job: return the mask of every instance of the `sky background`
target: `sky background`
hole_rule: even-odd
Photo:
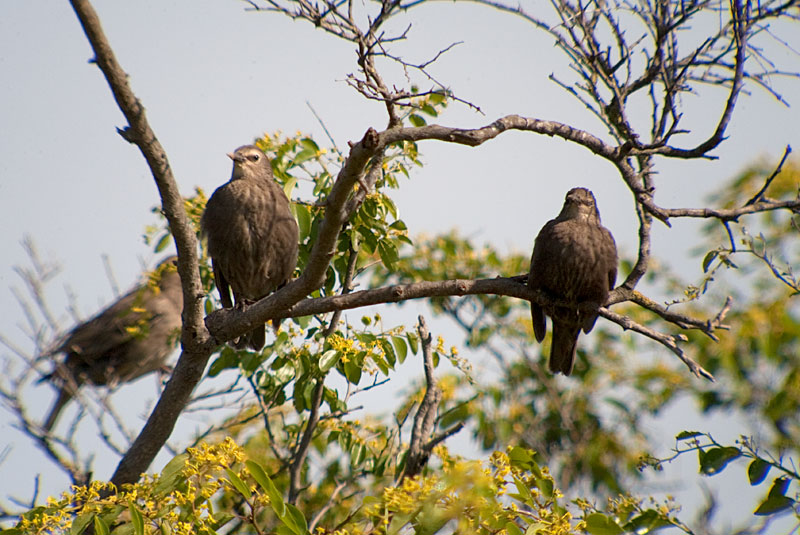
[[[88,62],[93,53],[69,4],[5,0],[0,8],[0,229],[0,289],[1,333],[23,347],[31,347],[24,333],[22,312],[9,288],[21,284],[13,266],[28,265],[20,240],[30,234],[44,258],[59,261],[63,270],[47,295],[52,308],[69,328],[65,284],[75,294],[79,312],[87,318],[114,298],[101,257],[107,255],[123,293],[156,258],[141,238],[146,225],[157,222],[150,209],[159,202],[154,182],[139,151],[114,132],[126,124],[98,68]],[[383,105],[362,98],[343,81],[356,68],[354,47],[306,24],[274,13],[247,12],[245,3],[233,0],[116,2],[95,1],[105,32],[167,154],[181,191],[189,196],[197,185],[209,193],[229,178],[231,162],[224,154],[266,132],[309,133],[323,146],[328,141],[308,105],[315,109],[342,150],[370,127],[381,129],[387,124]],[[636,251],[637,228],[631,195],[611,166],[579,146],[544,136],[512,131],[476,149],[432,141],[419,144],[425,167],[416,170],[393,197],[413,236],[456,229],[480,243],[490,243],[504,251],[530,251],[538,229],[559,211],[566,190],[583,185],[595,191],[604,223],[613,233],[624,257]],[[411,24],[408,40],[393,49],[411,62],[423,62],[454,42],[462,42],[429,68],[432,74],[462,98],[479,106],[484,114],[455,103],[436,121],[452,127],[477,127],[510,113],[573,124],[602,136],[605,132],[583,106],[547,79],[551,73],[567,78],[569,69],[550,38],[518,19],[470,4],[435,3],[398,18],[394,29]],[[718,161],[659,162],[657,203],[665,207],[699,207],[703,196],[757,158],[776,164],[787,143],[800,148],[800,84],[787,78],[772,81],[792,106],[786,107],[760,89],[741,97],[725,143],[715,151]],[[12,426],[8,415],[2,412],[0,450],[9,445],[0,470],[0,495],[29,496],[33,474],[42,472],[44,492],[62,491],[65,482]],[[688,257],[701,223],[678,221],[672,230],[655,223],[653,250],[692,282],[701,278],[700,258]],[[725,91],[708,88],[684,99],[686,126],[693,129],[684,146],[710,135],[724,103]],[[652,427],[666,438],[694,425],[719,432],[721,440],[735,440],[739,431],[723,423],[701,421],[688,401]],[[411,326],[425,305],[415,303],[402,308],[382,307],[381,313]],[[668,470],[659,486],[696,486],[679,482],[697,470],[694,462]],[[45,414],[54,393],[48,385],[34,388],[31,410]],[[800,71],[798,57],[791,49],[774,46],[772,58],[789,70]],[[150,377],[129,388],[137,403],[154,397],[154,380]],[[113,454],[97,458],[95,477],[107,478],[117,463]],[[432,326],[455,343],[460,332],[441,320]],[[187,434],[199,425],[187,416],[177,432]],[[403,74],[392,68],[388,84],[405,85]],[[800,31],[789,45],[800,51]],[[680,366],[665,349],[659,356]],[[743,496],[748,509],[755,502]],[[160,469],[164,456],[151,469]]]

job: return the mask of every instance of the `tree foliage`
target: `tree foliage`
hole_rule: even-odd
[[[753,514],[769,518],[792,511],[798,519],[798,474],[790,459],[798,456],[800,393],[800,317],[794,305],[798,163],[785,157],[777,167],[757,165],[726,185],[701,208],[667,208],[658,203],[657,168],[666,160],[713,158],[745,87],[762,89],[781,100],[769,77],[785,73],[768,55],[774,20],[797,27],[795,2],[555,2],[534,14],[512,5],[480,0],[476,3],[526,20],[533,31],[546,33],[565,54],[569,74],[552,78],[596,118],[594,132],[552,120],[509,115],[474,130],[434,124],[448,105],[472,105],[428,73],[430,63],[412,64],[392,52],[392,44],[408,36],[386,28],[429,0],[372,2],[250,1],[250,9],[273,11],[308,22],[355,45],[358,71],[346,81],[365,98],[381,102],[387,113],[385,130],[369,124],[345,152],[305,135],[267,134],[254,141],[271,159],[275,176],[291,199],[302,240],[295,281],[247,309],[220,310],[197,229],[207,194],[181,198],[166,158],[88,0],[71,1],[117,101],[130,124],[121,134],[142,149],[162,198],[162,219],[146,229],[147,241],[159,252],[175,241],[185,299],[181,357],[145,427],[128,431],[111,410],[88,408],[105,442],[121,454],[120,464],[109,482],[93,482],[21,513],[7,512],[16,522],[10,533],[277,533],[281,535],[461,532],[523,534],[651,532],[669,526],[687,533],[709,531],[680,518],[678,503],[645,498],[637,489],[643,475],[689,453],[697,453],[699,472],[709,477],[739,467],[752,485],[769,485]],[[391,196],[420,164],[425,141],[477,146],[510,130],[561,137],[613,165],[634,198],[639,240],[637,251],[622,259],[624,279],[598,311],[606,320],[581,347],[574,376],[567,382],[549,375],[541,364],[549,343],[533,344],[527,301],[550,303],[551,297],[525,287],[528,254],[507,254],[454,233],[411,238]],[[661,458],[645,423],[683,397],[692,397],[710,415],[732,410],[768,426],[759,441],[745,436],[734,444],[719,443],[707,432],[685,431],[677,436],[672,457]],[[221,375],[235,376],[231,387],[212,394],[235,407],[157,474],[143,477],[202,378]],[[16,354],[30,366],[3,384],[2,396],[24,430],[75,483],[88,480],[91,469],[73,439],[41,431],[19,395],[40,367],[46,344],[40,340],[35,355]],[[703,279],[687,284],[651,258],[652,226],[680,218],[708,219],[701,245]],[[447,342],[431,333],[423,317],[402,325],[386,325],[380,314],[366,313],[357,326],[342,320],[342,311],[426,297],[432,314],[449,318],[463,331],[463,340]],[[392,422],[359,407],[359,393],[378,388],[410,359],[422,364],[424,379],[396,403]],[[721,111],[719,119],[688,132],[681,98],[705,85],[723,89],[705,94]],[[283,319],[283,327],[262,352],[237,351],[224,344],[269,319]],[[470,432],[487,455],[483,461],[450,453],[449,438]],[[459,348],[494,360],[496,374],[477,378]],[[34,269],[22,274],[35,291],[50,278],[48,268],[32,254]],[[387,81],[388,64],[400,64],[409,80]],[[109,418],[125,432],[122,446],[108,438]],[[671,296],[664,305],[644,291]],[[672,366],[664,348],[686,367]]]

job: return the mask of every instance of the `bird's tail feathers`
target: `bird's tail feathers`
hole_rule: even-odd
[[[73,395],[65,388],[61,388],[59,392],[58,396],[51,409],[42,427],[49,433],[53,428],[62,410],[68,402],[72,399]]]
[[[252,350],[256,351],[260,351],[264,346],[266,341],[265,326],[261,325],[262,326],[257,327],[251,331],[243,337],[247,340],[247,344]]]
[[[598,313],[588,315],[584,318],[582,324],[582,328],[583,332],[588,334],[593,328],[595,324],[598,317]]]
[[[553,331],[549,364],[551,372],[556,373],[560,372],[567,376],[571,374],[573,367],[575,358],[577,342],[581,327],[576,325],[562,321],[553,321]]]

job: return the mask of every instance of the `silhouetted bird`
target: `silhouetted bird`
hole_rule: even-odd
[[[91,319],[76,326],[61,344],[48,354],[65,353],[66,357],[46,378],[59,385],[59,394],[44,424],[46,430],[52,430],[62,409],[74,396],[81,385],[85,383],[96,385],[112,385],[131,381],[145,374],[164,368],[166,360],[175,348],[180,335],[182,305],[183,301],[180,279],[175,267],[177,258],[173,256],[161,262],[147,283],[132,290]]]
[[[296,266],[298,251],[298,226],[291,212],[289,200],[282,189],[274,180],[269,158],[254,145],[241,146],[228,156],[233,160],[233,169],[230,181],[218,188],[209,199],[201,221],[201,233],[207,240],[208,252],[212,262],[215,280],[223,307],[232,308],[231,289],[237,306],[261,299],[289,281]],[[238,340],[235,347],[242,348],[248,346],[258,352],[265,344],[264,326],[259,326]]]
[[[594,302],[602,306],[615,283],[617,271],[617,252],[614,239],[608,229],[602,226],[594,195],[590,190],[583,188],[574,188],[567,193],[563,207],[558,216],[543,227],[536,238],[532,256],[528,284],[530,288],[542,290],[555,299],[571,303]],[[539,343],[545,338],[546,328],[544,313],[550,316],[553,324],[553,332],[549,365],[551,372],[569,375],[573,368],[577,341],[581,328],[586,333],[591,331],[597,318],[597,312],[580,312],[577,308],[561,306],[552,307],[545,311],[533,302],[531,308],[534,333]]]

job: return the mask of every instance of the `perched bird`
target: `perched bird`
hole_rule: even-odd
[[[231,289],[237,306],[261,299],[289,281],[296,266],[298,251],[298,226],[291,212],[289,200],[282,189],[274,180],[269,158],[259,149],[251,144],[237,148],[229,157],[233,160],[233,169],[230,181],[216,189],[208,201],[201,222],[201,233],[206,239],[215,279],[223,307],[232,308]],[[240,338],[236,344],[237,348],[249,347],[257,352],[265,345],[265,330],[263,324]]]
[[[531,260],[528,287],[541,290],[555,299],[571,303],[593,302],[602,305],[615,284],[617,271],[617,252],[614,239],[609,230],[602,226],[594,195],[590,190],[583,188],[574,188],[567,193],[564,204],[558,216],[544,225],[536,238]],[[531,312],[535,337],[540,342],[544,339],[546,331],[545,313],[551,317],[553,330],[549,367],[553,373],[560,372],[568,376],[573,368],[577,341],[581,328],[586,333],[591,331],[597,318],[597,311],[581,312],[575,307],[555,306],[544,311],[537,303],[531,303]]]
[[[78,388],[85,383],[101,386],[129,382],[143,375],[164,368],[166,359],[175,348],[180,334],[183,299],[181,284],[176,268],[177,257],[173,256],[162,261],[146,283],[132,290],[91,319],[76,326],[59,346],[47,354],[66,354],[64,361],[57,364],[52,373],[45,377],[59,386],[59,394],[43,426],[47,431],[52,430],[61,411],[77,392]]]

